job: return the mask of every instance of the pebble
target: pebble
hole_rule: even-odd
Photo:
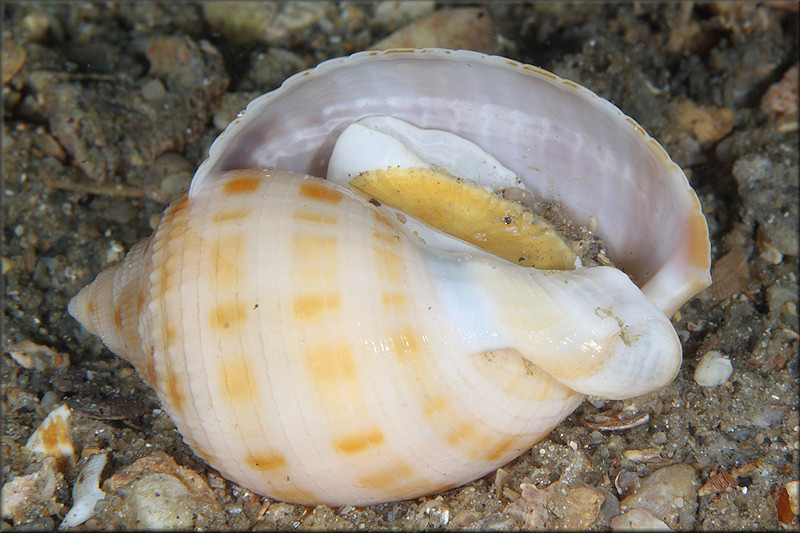
[[[762,100],[761,107],[771,111],[776,114],[778,118],[788,115],[794,115],[796,122],[798,111],[798,86],[800,82],[800,73],[798,63],[787,70],[781,80],[775,83],[768,88]]]
[[[729,358],[724,356],[720,351],[712,350],[707,352],[702,356],[697,365],[694,372],[694,380],[699,385],[705,387],[711,387],[720,385],[726,382],[731,376],[733,371],[732,364]]]
[[[798,166],[771,159],[764,155],[749,154],[739,158],[733,166],[732,173],[737,183],[739,195],[745,207],[757,223],[759,240],[768,240],[781,255],[797,256],[800,252],[800,242],[797,238],[797,229],[799,224],[800,210],[797,201],[797,185],[800,181]]]
[[[232,2],[207,2],[202,4],[203,15],[210,26],[221,34],[230,42],[241,45],[260,42],[270,45],[289,44],[288,41],[298,41],[304,38],[303,34],[329,14],[333,8],[333,3],[306,1],[276,2],[264,2],[256,3],[245,1],[234,1]]]
[[[28,369],[35,369],[46,374],[55,371],[64,369],[68,367],[70,359],[68,354],[57,352],[48,346],[40,345],[29,340],[25,340],[14,344],[4,350],[22,367]]]
[[[149,104],[157,104],[164,100],[166,96],[166,88],[162,82],[158,78],[153,78],[146,82],[142,87],[142,96]]]
[[[27,55],[26,49],[12,41],[4,41],[1,51],[2,55],[1,59],[2,69],[2,82],[4,86],[18,73],[26,61]]]
[[[55,469],[55,460],[51,458],[46,458],[38,470],[30,474],[15,477],[3,485],[0,502],[3,517],[11,517],[16,522],[15,517],[24,514],[26,508],[36,505],[49,502],[53,496],[56,488]]]
[[[627,512],[617,516],[611,519],[610,524],[612,531],[624,530],[639,531],[660,530],[671,531],[671,528],[665,523],[657,518],[647,511],[641,508],[634,508]]]
[[[400,27],[422,17],[429,15],[434,12],[437,3],[433,1],[402,0],[404,1],[392,0],[394,1],[382,1],[375,4],[373,19],[374,24],[390,31],[394,31]]]
[[[715,142],[727,135],[731,132],[734,122],[734,112],[730,109],[711,106],[700,106],[689,100],[685,100],[674,105],[678,125],[691,133],[694,138],[701,144]]]
[[[306,64],[301,57],[291,51],[271,46],[266,52],[259,51],[255,52],[251,60],[251,67],[247,74],[247,84],[243,84],[241,89],[251,90],[261,93],[277,88],[286,79],[292,75],[306,68]]]
[[[137,528],[158,530],[175,529],[188,529],[194,525],[194,514],[187,500],[190,498],[187,488],[176,478],[167,474],[155,473],[133,483],[131,487],[129,502],[133,510],[135,523]]]
[[[497,42],[494,25],[488,13],[483,8],[456,8],[437,11],[428,16],[421,18],[398,30],[369,48],[373,50],[382,50],[392,48],[413,48],[436,47],[473,50],[486,53],[493,53]]]
[[[642,481],[641,487],[621,501],[620,506],[621,510],[626,511],[636,508],[644,509],[658,519],[664,522],[672,529],[690,529],[694,526],[697,503],[697,491],[694,468],[687,464],[680,463],[659,469]]]

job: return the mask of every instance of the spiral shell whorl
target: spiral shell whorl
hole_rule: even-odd
[[[234,171],[194,198],[178,200],[166,211],[150,243],[138,248],[111,274],[104,274],[70,305],[76,316],[84,320],[87,299],[115,290],[123,273],[139,272],[140,284],[124,294],[146,299],[136,316],[143,351],[118,344],[113,316],[95,316],[87,323],[137,368],[156,389],[167,411],[192,449],[227,476],[260,493],[297,503],[362,504],[409,498],[466,482],[516,457],[557,424],[583,398],[534,367],[512,349],[469,356],[445,320],[448,313],[437,300],[421,250],[374,206],[323,180],[284,172]],[[119,295],[110,308],[120,307]]]

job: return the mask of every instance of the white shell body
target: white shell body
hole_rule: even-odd
[[[569,414],[587,393],[623,399],[656,389],[672,381],[680,365],[680,343],[663,311],[671,312],[708,283],[707,230],[696,198],[683,175],[657,144],[614,107],[585,90],[532,67],[475,53],[428,50],[355,54],[292,77],[280,89],[259,98],[216,141],[186,195],[168,207],[151,239],[132,248],[123,263],[104,272],[70,302],[70,313],[137,369],[155,389],[188,445],[223,475],[261,494],[302,504],[359,505],[416,497],[478,478],[521,454]],[[595,215],[616,260],[644,291],[618,270],[601,266],[565,272],[528,270],[479,251],[448,253],[421,245],[384,212],[345,188],[304,174],[323,175],[337,134],[352,121],[373,114],[395,115],[419,126],[449,130],[482,146],[538,193],[560,199],[579,223]]]

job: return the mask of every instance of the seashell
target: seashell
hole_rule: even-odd
[[[28,439],[25,446],[30,452],[60,459],[65,458],[72,462],[74,455],[74,449],[71,438],[70,409],[66,404],[62,404],[51,411],[41,424]]]
[[[585,89],[546,72],[499,57],[444,50],[366,52],[327,62],[287,80],[280,89],[257,98],[216,140],[186,194],[168,206],[151,238],[131,248],[123,262],[102,273],[71,300],[68,311],[115,352],[131,362],[157,393],[187,444],[223,475],[262,495],[302,504],[359,505],[417,497],[476,479],[518,456],[567,416],[588,393],[612,399],[637,396],[668,384],[677,373],[682,355],[679,340],[667,316],[709,283],[708,231],[696,195],[660,146],[618,110]],[[388,116],[412,124],[411,137],[449,132],[493,158],[536,195],[558,199],[578,224],[594,218],[621,270],[610,267],[540,270],[517,265],[429,226],[346,185],[350,174],[361,172],[344,163],[345,185],[322,179],[344,128],[371,116]],[[376,156],[367,145],[344,143],[342,150],[355,161]],[[439,150],[454,154],[460,141],[447,141]],[[392,156],[380,166],[409,166]]]
[[[75,481],[72,492],[73,500],[73,505],[67,513],[64,519],[59,526],[60,530],[77,526],[83,524],[94,515],[96,503],[105,498],[105,492],[99,488],[101,474],[107,462],[107,453],[100,453],[94,455],[85,463]]]

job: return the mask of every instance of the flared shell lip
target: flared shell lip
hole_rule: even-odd
[[[661,163],[668,167],[671,172],[678,172],[685,179],[683,172],[678,165],[673,162],[664,148],[654,139],[634,120],[622,112],[617,106],[583,86],[538,67],[515,61],[505,57],[468,50],[453,50],[441,48],[397,48],[378,51],[361,51],[348,56],[329,59],[320,63],[314,67],[296,73],[285,80],[279,87],[252,100],[223,131],[211,145],[208,156],[199,167],[192,180],[189,192],[192,197],[208,177],[214,174],[215,166],[228,143],[233,140],[249,114],[264,106],[284,93],[290,92],[309,78],[323,76],[328,72],[344,65],[381,57],[388,58],[399,56],[415,56],[421,58],[454,58],[464,62],[479,61],[504,69],[523,72],[546,80],[591,101],[599,108],[625,122],[644,140],[644,144],[650,148]]]
[[[699,200],[683,171],[670,157],[664,148],[633,119],[628,116],[615,105],[587,88],[538,67],[522,63],[505,57],[468,50],[453,50],[441,48],[397,48],[378,51],[361,51],[348,56],[329,59],[313,67],[290,76],[279,87],[256,98],[230,123],[211,145],[207,159],[200,165],[191,182],[189,196],[194,196],[209,178],[231,169],[221,167],[226,149],[246,126],[248,117],[257,115],[261,109],[305,83],[323,76],[333,70],[366,61],[389,60],[394,58],[445,59],[467,63],[474,62],[534,77],[591,103],[596,110],[623,124],[635,133],[663,167],[668,177],[681,185],[674,192],[682,196],[687,209],[687,241],[659,272],[642,286],[643,292],[666,314],[671,315],[687,301],[711,283],[710,268],[711,263],[709,233]]]

